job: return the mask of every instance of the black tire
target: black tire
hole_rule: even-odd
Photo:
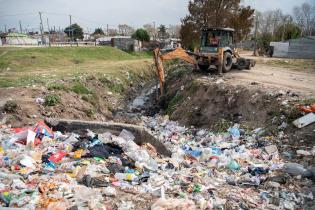
[[[223,62],[222,71],[225,73],[230,71],[232,67],[233,63],[233,61],[231,53],[227,52],[224,55]]]
[[[248,59],[247,61],[246,68],[247,70],[251,70],[251,66],[252,68],[251,63]]]
[[[239,58],[237,62],[237,68],[238,70],[242,70],[246,68],[247,67],[246,64],[246,59],[242,58]]]

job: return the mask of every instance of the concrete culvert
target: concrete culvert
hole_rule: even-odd
[[[172,153],[166,148],[164,144],[159,141],[148,132],[143,127],[134,125],[119,123],[98,122],[92,121],[69,120],[65,119],[60,119],[46,118],[45,120],[46,124],[50,126],[55,130],[63,132],[69,132],[82,133],[88,129],[94,132],[98,133],[102,133],[109,132],[113,134],[118,136],[122,130],[126,130],[131,132],[135,136],[134,140],[136,144],[141,145],[147,143],[149,143],[155,147],[158,153],[162,155],[170,157]]]

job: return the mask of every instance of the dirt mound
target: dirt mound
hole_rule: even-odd
[[[308,145],[315,136],[313,132],[315,125],[308,126],[307,128],[299,129],[293,127],[292,121],[302,116],[301,112],[295,108],[295,104],[309,104],[314,102],[311,100],[305,100],[292,91],[277,90],[271,89],[264,89],[255,83],[253,83],[247,86],[243,85],[232,85],[228,74],[220,77],[199,72],[192,73],[189,68],[175,67],[175,71],[169,72],[166,88],[166,93],[160,103],[164,110],[165,114],[168,114],[172,120],[178,121],[187,126],[191,126],[207,128],[219,131],[225,130],[236,123],[240,124],[243,128],[249,128],[253,129],[262,128],[264,135],[277,135],[283,130],[288,137],[289,141],[296,142],[302,141]]]
[[[146,74],[131,75],[131,73],[121,78],[101,75],[85,75],[74,80],[63,80],[41,86],[28,87],[24,88],[0,88],[0,124],[11,124],[12,127],[20,127],[26,125],[33,124],[46,117],[85,120],[105,121],[114,120],[112,112],[116,109],[120,108],[123,101],[139,89],[145,82],[149,81],[152,77],[150,72]]]
[[[225,121],[229,122],[242,123],[252,127],[258,127],[266,123],[275,110],[279,110],[280,106],[276,98],[268,95],[260,90],[250,89],[244,86],[233,86],[226,83],[223,78],[201,76],[197,74],[196,76],[186,76],[180,79],[176,78],[168,81],[168,86],[164,108],[166,108],[166,113],[170,115],[172,120],[176,120],[186,125],[192,125],[198,127],[205,127],[212,128]]]
[[[103,107],[99,112],[94,112],[95,108],[92,104],[82,99],[80,95],[72,92],[60,91],[54,91],[53,94],[46,90],[33,89],[17,88],[10,89],[0,89],[0,95],[3,96],[1,100],[2,107],[4,107],[12,102],[17,103],[17,108],[9,112],[4,112],[7,110],[3,110],[3,113],[1,117],[4,122],[5,120],[7,124],[10,124],[14,127],[18,127],[29,124],[32,124],[45,117],[69,118],[72,119],[92,119],[99,120],[110,119],[111,115],[110,111],[108,111],[108,106]],[[45,96],[58,97],[58,103],[52,106],[41,104],[40,100],[45,98]],[[53,101],[52,97],[50,100]]]

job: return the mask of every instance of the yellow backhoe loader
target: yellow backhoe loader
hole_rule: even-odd
[[[223,73],[229,72],[232,68],[236,68],[240,70],[246,69],[250,70],[251,68],[255,66],[255,61],[251,59],[242,58],[238,53],[234,45],[234,40],[233,36],[234,32],[234,29],[226,28],[210,28],[202,30],[201,35],[201,39],[200,48],[194,52],[184,50],[180,47],[172,51],[164,53],[158,48],[154,50],[154,61],[156,66],[157,74],[159,78],[160,82],[160,86],[161,96],[164,92],[165,74],[163,63],[164,61],[178,58],[183,60],[189,63],[194,64],[196,69],[209,70],[211,66],[216,66],[220,74]]]

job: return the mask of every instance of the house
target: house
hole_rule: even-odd
[[[36,45],[38,44],[38,40],[30,37],[28,35],[21,33],[8,33],[5,37],[5,44],[12,45]]]
[[[90,41],[92,38],[92,36],[88,33],[84,33],[83,36],[83,41]]]
[[[285,42],[271,42],[270,45],[273,49],[273,56],[276,57],[288,58],[307,59],[315,59],[315,38],[311,37],[301,37],[303,38],[293,39],[289,40]]]
[[[138,41],[132,38],[130,37],[132,36],[115,36],[111,37],[103,37],[96,39],[96,42],[100,45],[106,45],[118,48],[119,49],[126,51],[138,51],[141,47],[141,43]]]

